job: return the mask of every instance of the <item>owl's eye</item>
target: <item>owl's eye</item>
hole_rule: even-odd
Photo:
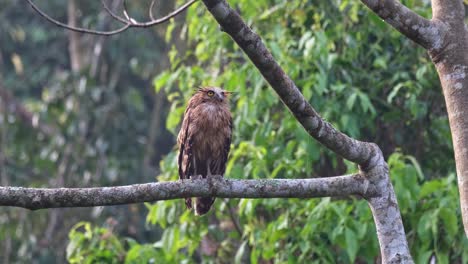
[[[208,91],[207,94],[208,96],[212,97],[214,94],[214,92],[212,91]]]

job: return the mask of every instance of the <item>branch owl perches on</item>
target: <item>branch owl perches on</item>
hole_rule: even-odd
[[[214,87],[205,87],[199,89],[191,98],[185,111],[180,132],[179,132],[177,140],[179,147],[178,167],[180,180],[188,179],[205,178],[215,175],[224,175],[225,170],[230,147],[232,132],[232,119],[229,107],[228,97],[230,93],[220,88]],[[194,206],[195,214],[200,215],[206,214],[210,209],[215,199],[212,197],[199,198],[195,198]],[[188,209],[192,209],[192,198],[186,198],[185,202]]]

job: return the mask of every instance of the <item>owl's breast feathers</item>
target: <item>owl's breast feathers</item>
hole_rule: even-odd
[[[216,105],[211,105],[210,103],[206,103],[200,105],[193,109],[191,115],[195,117],[189,125],[189,134],[193,135],[193,141],[192,146],[195,156],[199,159],[203,160],[220,158],[224,153],[225,149],[226,137],[231,138],[231,115],[228,108]]]

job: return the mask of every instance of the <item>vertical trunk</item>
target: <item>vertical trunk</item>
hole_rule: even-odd
[[[461,208],[465,232],[468,237],[468,32],[463,23],[459,23],[459,25],[451,24],[449,30],[449,34],[447,44],[444,49],[437,51],[429,51],[438,72],[442,86],[447,108],[452,136],[457,171]]]

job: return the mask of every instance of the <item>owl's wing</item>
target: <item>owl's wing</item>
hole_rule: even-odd
[[[192,141],[192,136],[190,133],[189,129],[191,118],[191,109],[192,108],[188,107],[184,114],[184,120],[183,118],[182,126],[177,139],[179,146],[178,166],[179,178],[180,180],[189,179],[190,175],[194,174],[193,164]],[[191,198],[186,198],[185,201],[187,208],[192,209]]]
[[[212,161],[210,165],[210,171],[215,175],[224,175],[226,168],[228,158],[228,154],[229,154],[232,136],[232,117],[229,117],[227,127],[228,125],[228,133],[225,134],[224,143],[223,147],[224,147],[221,157]]]

